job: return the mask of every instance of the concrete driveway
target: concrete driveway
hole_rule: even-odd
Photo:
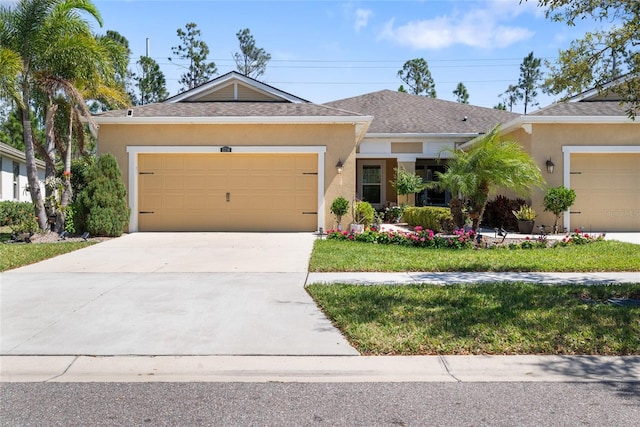
[[[0,287],[1,328],[0,355],[354,355],[358,354],[321,312],[304,289],[309,257],[315,237],[310,233],[134,233],[33,265],[2,273]]]

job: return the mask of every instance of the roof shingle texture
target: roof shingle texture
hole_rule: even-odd
[[[265,102],[181,102],[177,103],[156,103],[133,107],[133,117],[216,117],[300,117],[359,116],[360,114],[311,103]],[[96,117],[127,117],[127,109],[109,111],[96,115]]]
[[[490,131],[495,125],[505,123],[515,118],[518,114],[499,110],[420,96],[389,90],[383,90],[360,96],[329,102],[323,105],[374,116],[373,121],[367,133],[481,133]]]
[[[531,115],[538,116],[581,116],[592,117],[597,116],[601,117],[616,116],[627,116],[624,106],[617,101],[584,101],[582,102],[559,102],[531,113]]]

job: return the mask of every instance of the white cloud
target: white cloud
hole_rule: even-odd
[[[355,12],[355,21],[354,26],[357,33],[360,29],[366,27],[370,18],[373,14],[372,10],[359,8]]]
[[[534,12],[531,7],[524,7],[514,0],[494,0],[482,4],[480,8],[476,7],[462,12],[456,11],[430,19],[412,21],[396,26],[394,19],[389,19],[378,36],[378,40],[389,40],[401,45],[416,49],[443,49],[457,44],[486,49],[507,47],[515,43],[532,38],[535,32],[523,27],[508,24],[520,14]]]

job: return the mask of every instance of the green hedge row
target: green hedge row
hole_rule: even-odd
[[[402,217],[404,222],[411,226],[420,226],[426,229],[432,230],[435,232],[449,232],[453,231],[454,227],[453,219],[449,208],[441,207],[407,207],[404,211]]]
[[[35,216],[33,204],[30,202],[4,201],[0,201],[0,226],[11,226],[32,220]]]

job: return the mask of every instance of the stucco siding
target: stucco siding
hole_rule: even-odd
[[[350,124],[300,124],[282,125],[276,124],[254,125],[250,124],[192,125],[187,124],[153,125],[120,125],[103,124],[100,128],[98,147],[99,153],[112,153],[119,163],[125,185],[129,187],[129,155],[126,148],[131,146],[142,147],[148,146],[167,147],[205,147],[209,146],[250,147],[285,147],[326,147],[324,158],[324,227],[329,229],[332,219],[329,211],[332,200],[340,194],[351,200],[355,193],[355,150],[356,144],[355,127]],[[343,164],[343,173],[338,176],[335,165],[340,159]]]

